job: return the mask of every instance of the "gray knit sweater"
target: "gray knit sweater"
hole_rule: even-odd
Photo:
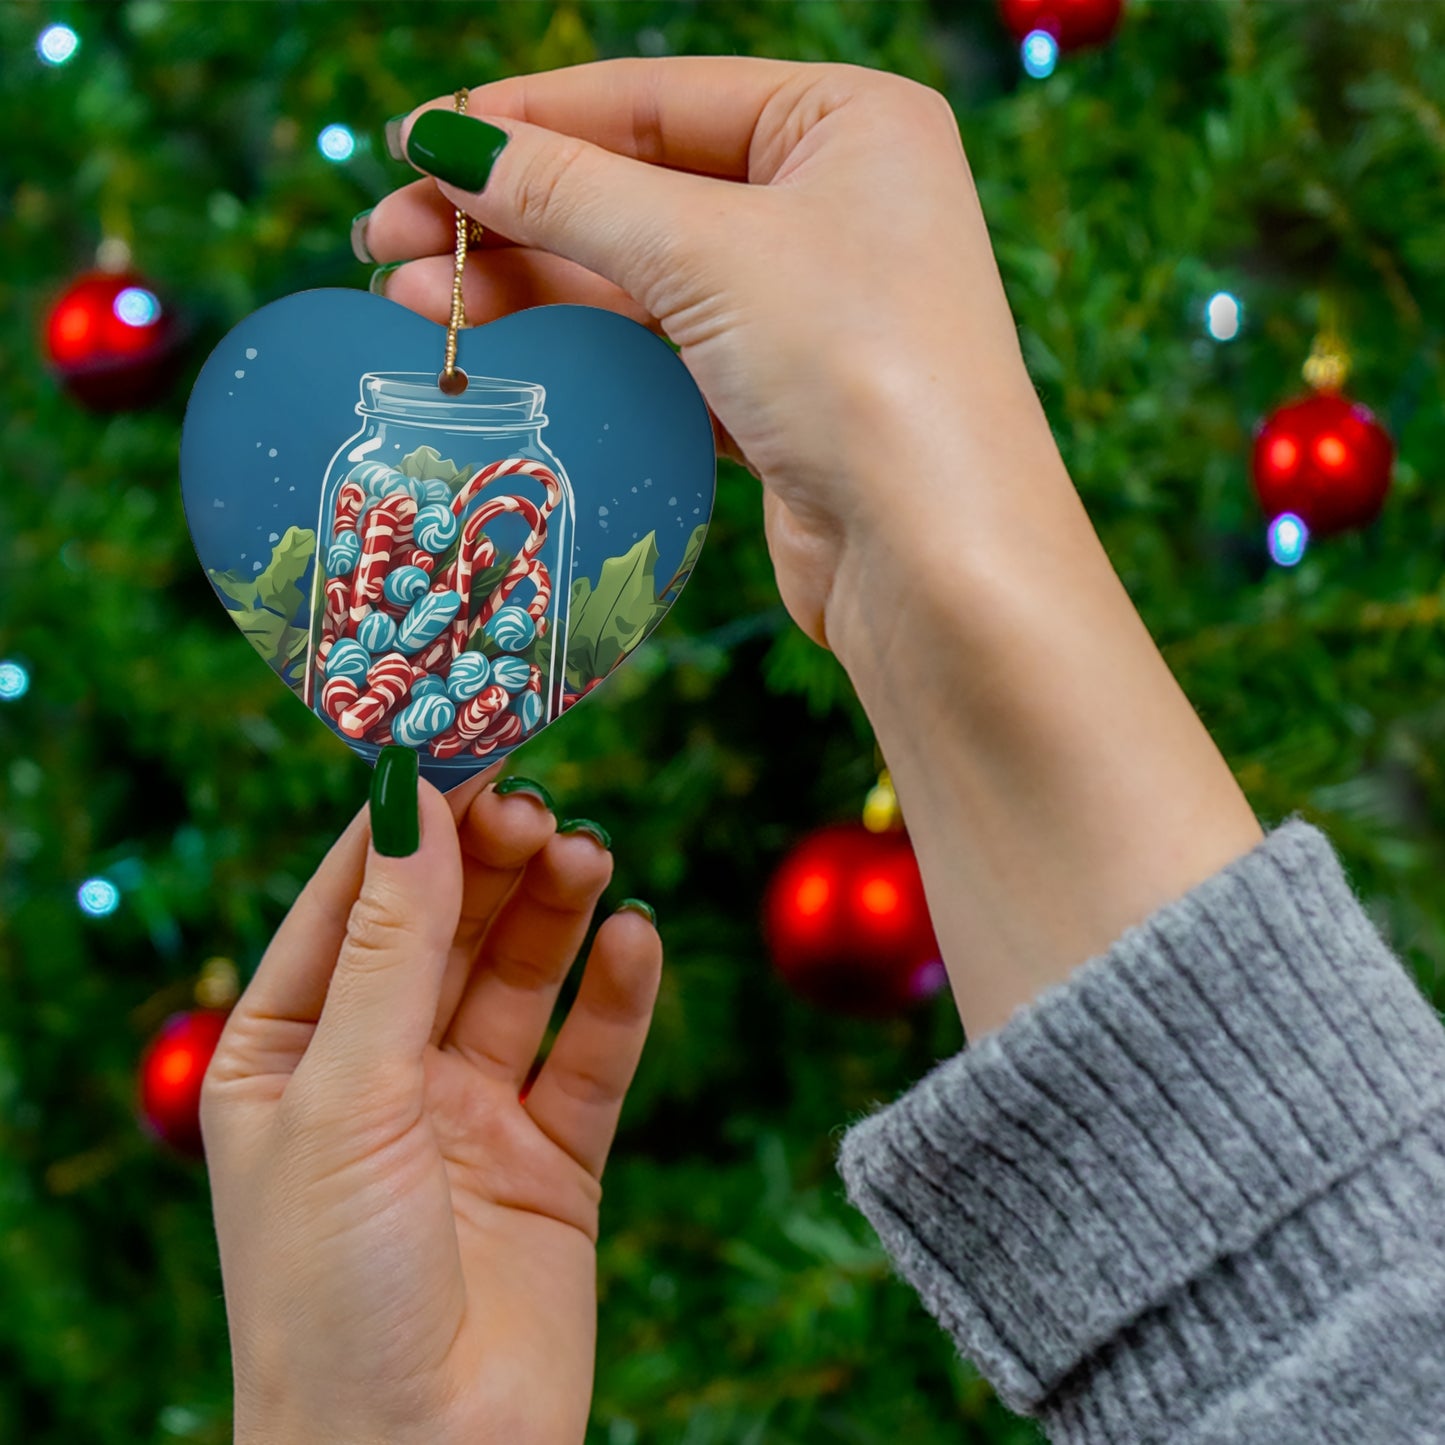
[[[939,1066],[909,1093],[846,1134],[839,1163],[850,1195],[933,1314],[1015,1410],[1041,1416],[1055,1443],[1149,1442],[1385,1445],[1445,1441],[1445,1029],[1361,909],[1325,836],[1293,820],[1235,863],[1131,931],[992,1035]]]

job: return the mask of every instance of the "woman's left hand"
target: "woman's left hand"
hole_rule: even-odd
[[[206,1077],[200,1109],[234,1358],[237,1443],[581,1445],[589,1412],[596,1328],[595,1253],[602,1173],[625,1093],[639,1060],[660,978],[661,943],[648,917],[628,909],[600,927],[575,1002],[533,1087],[521,1098],[559,991],[613,870],[611,853],[589,832],[561,833],[546,803],[521,791],[503,797],[477,779],[447,795],[419,784],[420,846],[408,857],[383,856],[372,847],[366,809],[352,821],[292,907],[226,1026]]]

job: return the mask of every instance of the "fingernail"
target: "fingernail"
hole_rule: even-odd
[[[409,112],[389,118],[385,123],[384,132],[386,148],[390,156],[397,161],[406,160],[402,143],[402,128]]]
[[[405,857],[415,853],[419,846],[419,814],[418,791],[419,757],[413,749],[397,745],[387,745],[381,750],[372,779],[370,802],[370,813],[373,843],[378,853],[390,857]]]
[[[390,274],[400,267],[405,262],[397,262],[381,266],[374,270],[371,276],[368,288],[372,295],[385,296],[386,288]]]
[[[611,846],[610,834],[599,824],[589,819],[572,819],[561,823],[556,831],[561,834],[585,833],[592,837],[603,849],[610,850]]]
[[[359,261],[365,264],[374,265],[377,260],[371,253],[367,244],[366,235],[367,224],[374,208],[369,208],[357,214],[351,222],[350,235],[350,243],[354,254]]]
[[[497,795],[504,796],[519,793],[534,797],[550,811],[555,812],[555,804],[549,792],[541,783],[519,776],[510,776],[495,785],[494,791]]]
[[[485,186],[494,164],[509,139],[505,132],[484,121],[442,109],[431,109],[422,113],[415,122],[406,141],[406,158],[418,168],[467,192],[480,192]]]
[[[649,904],[642,900],[633,898],[624,899],[618,906],[616,912],[632,911],[640,914],[646,918],[651,925],[656,925],[656,912]]]

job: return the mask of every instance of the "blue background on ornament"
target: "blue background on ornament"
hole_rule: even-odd
[[[187,521],[204,568],[249,577],[269,566],[273,548],[290,527],[317,529],[319,492],[334,454],[358,429],[360,378],[365,372],[439,373],[444,359],[445,329],[389,301],[361,291],[333,289],[297,293],[262,308],[235,327],[209,356],[192,393],[182,438],[181,473]],[[557,304],[523,311],[458,334],[458,366],[472,378],[493,377],[538,384],[545,388],[543,440],[565,468],[577,501],[571,577],[597,579],[603,563],[655,531],[659,588],[679,568],[692,533],[711,518],[716,456],[707,409],[690,375],[668,345],[627,318],[595,308]],[[309,599],[312,576],[310,566],[298,585]]]

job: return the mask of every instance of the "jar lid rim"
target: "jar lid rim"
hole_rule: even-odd
[[[455,397],[444,394],[438,387],[435,372],[367,372],[361,376],[359,414],[390,414],[414,418],[451,417],[473,421],[504,420],[529,426],[543,424],[546,420],[542,413],[546,390],[541,384],[505,378],[485,376],[469,376],[466,390]]]

